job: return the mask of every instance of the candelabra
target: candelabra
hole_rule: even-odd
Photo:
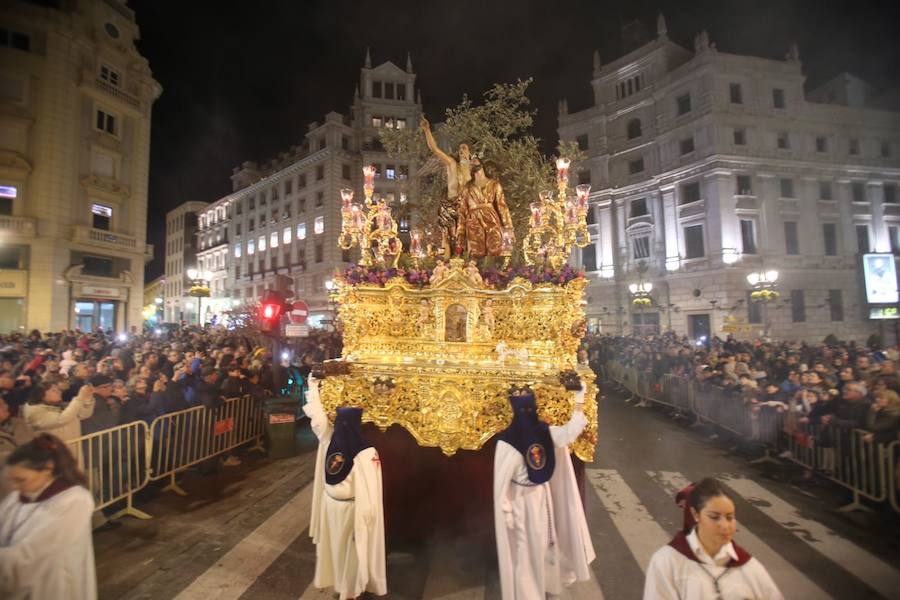
[[[396,268],[403,246],[399,237],[397,224],[391,213],[391,209],[383,199],[373,199],[375,171],[375,166],[368,165],[363,167],[365,199],[363,205],[353,202],[354,190],[347,188],[341,189],[342,209],[342,227],[339,242],[340,247],[345,250],[359,245],[361,253],[359,264],[363,266],[369,266],[376,262],[382,265],[389,263]]]
[[[538,261],[548,263],[553,268],[559,268],[566,260],[573,245],[584,248],[590,241],[586,220],[590,190],[590,184],[583,184],[576,186],[576,200],[569,199],[567,194],[570,159],[561,157],[556,160],[557,174],[557,194],[555,200],[549,189],[539,193],[539,201],[530,204],[531,215],[528,232],[523,243],[523,253],[527,264],[534,264]]]

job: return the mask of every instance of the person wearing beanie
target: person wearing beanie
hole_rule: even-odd
[[[498,434],[494,460],[494,508],[498,563],[503,600],[542,600],[546,594],[560,595],[564,586],[591,579],[590,565],[595,556],[568,448],[582,432],[587,423],[583,410],[584,390],[583,384],[575,393],[574,409],[569,422],[561,426],[551,426],[539,420],[534,392],[527,388],[512,390],[509,400],[513,410],[513,418],[508,428]]]

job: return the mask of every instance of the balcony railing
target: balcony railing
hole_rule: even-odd
[[[103,80],[98,77],[95,81],[95,83],[100,90],[129,105],[137,109],[140,109],[140,100],[136,97],[126,92],[120,88],[109,83]]]
[[[139,249],[137,239],[133,236],[102,230],[80,225],[75,225],[73,235],[73,241],[95,245],[118,250],[135,251]],[[147,252],[146,244],[140,250]]]
[[[15,235],[29,237],[34,237],[36,232],[35,219],[26,217],[8,216],[0,216],[0,235]]]

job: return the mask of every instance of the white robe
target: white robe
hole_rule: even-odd
[[[703,549],[694,530],[687,537],[688,544],[702,563],[703,567],[668,544],[656,551],[651,558],[646,574],[644,593],[644,600],[704,600],[716,597],[713,577],[720,577],[719,586],[722,600],[742,600],[746,598],[761,600],[783,600],[783,596],[764,567],[755,557],[741,566],[728,568],[730,572],[724,575],[726,565],[730,559],[737,559],[737,554],[731,543],[724,545],[716,557],[710,557]]]
[[[94,510],[94,502],[89,490],[76,485],[41,502],[21,503],[18,493],[11,493],[0,504],[0,598],[12,600],[93,600],[97,598],[97,589],[91,527],[91,517]]]
[[[576,440],[588,422],[579,409],[565,426],[550,426],[550,432],[555,448],[555,470],[549,481],[539,485],[530,484],[524,459],[519,451],[504,441],[497,441],[494,463],[494,510],[498,560],[503,600],[545,600],[546,593],[560,594],[563,586],[591,579],[590,565],[595,555],[567,446]]]
[[[316,545],[316,566],[313,584],[318,588],[333,587],[342,600],[353,598],[365,592],[381,595],[387,594],[384,531],[382,477],[377,450],[369,447],[357,454],[351,471],[343,481],[335,485],[326,484],[324,474],[324,463],[333,430],[319,401],[317,390],[311,387],[307,394],[307,403],[303,408],[311,420],[311,426],[319,441],[316,463],[309,533]]]

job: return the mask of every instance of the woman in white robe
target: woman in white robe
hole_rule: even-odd
[[[381,595],[387,594],[384,536],[382,478],[378,453],[360,434],[362,409],[339,407],[333,428],[319,401],[317,380],[310,378],[306,404],[304,410],[311,420],[311,426],[319,441],[313,492],[310,534],[316,546],[316,566],[313,584],[318,588],[332,587],[342,600],[354,598],[365,592]]]
[[[0,598],[12,600],[95,600],[97,593],[91,526],[91,517],[94,510],[93,498],[85,486],[84,476],[78,470],[74,459],[62,441],[53,435],[42,433],[33,440],[18,448],[8,457],[6,473],[10,484],[17,492],[9,494],[0,505]]]
[[[746,598],[761,600],[783,600],[783,596],[762,564],[734,542],[733,537],[737,527],[734,504],[718,481],[707,478],[682,490],[676,498],[684,510],[684,527],[666,546],[653,553],[646,574],[643,600],[742,600]]]
[[[564,586],[591,578],[590,565],[595,556],[568,449],[588,423],[582,409],[584,389],[576,391],[576,404],[570,421],[562,426],[549,426],[537,419],[535,395],[529,391],[524,395],[510,395],[510,401],[513,407],[513,420],[509,428],[498,434],[494,463],[494,507],[497,550],[503,600],[544,600],[547,594],[560,594]]]

